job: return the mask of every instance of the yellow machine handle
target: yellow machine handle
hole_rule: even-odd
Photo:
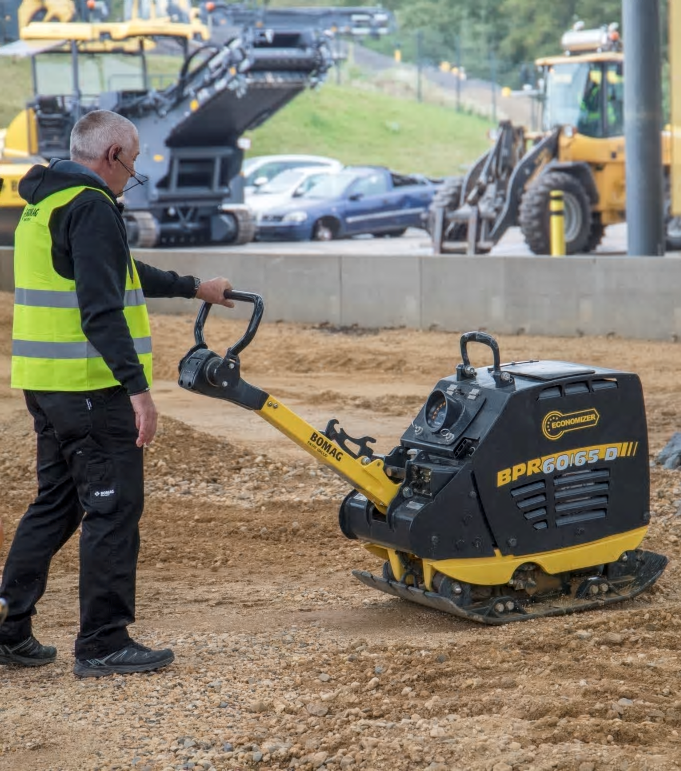
[[[340,439],[329,433],[330,424],[326,431],[316,429],[274,397],[241,379],[239,353],[249,345],[256,333],[264,313],[264,303],[261,295],[245,292],[225,291],[225,298],[253,304],[253,311],[246,331],[236,344],[230,347],[223,358],[207,348],[203,331],[212,305],[204,302],[198,313],[194,329],[195,344],[180,362],[179,385],[185,389],[228,401],[255,412],[316,459],[336,472],[384,513],[397,492],[400,483],[389,478],[384,469],[384,459],[371,453],[365,440],[349,440],[362,446],[356,454]]]

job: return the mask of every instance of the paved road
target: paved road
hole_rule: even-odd
[[[328,242],[301,242],[253,243],[240,248],[240,250],[256,253],[279,254],[345,254],[368,255],[430,255],[433,251],[426,231],[411,229],[401,238],[356,237],[351,239]],[[493,255],[520,256],[531,256],[519,229],[515,227],[509,231],[492,252]],[[627,246],[626,239],[626,225],[618,225],[607,228],[605,237],[598,251],[599,254],[625,254]]]

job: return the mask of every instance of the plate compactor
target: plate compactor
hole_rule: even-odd
[[[180,363],[179,385],[188,390],[227,401],[252,410],[353,486],[340,507],[340,528],[347,538],[360,540],[369,551],[384,560],[382,576],[354,570],[355,577],[371,588],[470,620],[492,625],[588,610],[632,598],[651,586],[665,570],[667,557],[638,549],[650,520],[648,443],[641,382],[635,374],[559,361],[526,361],[501,364],[498,344],[490,335],[474,331],[461,336],[461,358],[454,375],[441,378],[398,444],[387,456],[373,453],[371,437],[353,439],[332,419],[324,431],[315,429],[276,398],[241,379],[239,354],[253,340],[265,308],[260,295],[233,291],[225,296],[254,305],[245,335],[222,356],[208,349],[203,330],[211,305],[202,305],[195,324],[195,343]],[[491,347],[494,365],[476,371],[469,362],[468,345],[473,341]]]

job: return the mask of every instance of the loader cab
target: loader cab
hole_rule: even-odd
[[[594,29],[585,29],[583,22],[577,22],[561,39],[563,55],[544,58],[536,62],[543,84],[543,128],[547,133],[558,127],[568,127],[582,136],[598,139],[606,139],[624,136],[624,57],[618,24],[614,23]]]
[[[624,111],[623,107],[624,91],[623,62],[619,60],[590,60],[579,56],[574,60],[559,60],[543,66],[544,93],[543,128],[547,132],[558,126],[569,126],[584,136],[598,139],[624,136]]]
[[[146,93],[150,89],[146,57],[143,43],[140,39],[139,47],[131,50],[79,49],[76,43],[42,52],[32,57],[33,90],[34,96],[30,106],[35,112],[39,155],[49,158],[68,158],[70,134],[75,122],[85,113],[98,108],[113,109],[123,95]]]

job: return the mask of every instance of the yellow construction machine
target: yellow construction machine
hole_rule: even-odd
[[[105,0],[0,0],[0,42],[11,42],[20,38],[20,31],[33,22],[60,22],[64,23],[79,20],[91,22],[105,21],[109,16],[108,6]]]
[[[578,24],[561,39],[564,54],[537,60],[540,86],[535,94],[543,106],[543,132],[533,133],[507,122],[500,123],[493,148],[478,159],[464,178],[449,178],[435,197],[429,213],[428,226],[436,253],[478,254],[490,251],[510,227],[519,226],[530,249],[536,254],[550,254],[549,204],[551,191],[558,190],[564,193],[567,254],[592,252],[599,246],[605,227],[625,221],[624,82],[624,51],[616,23],[591,31]],[[668,249],[681,249],[681,223],[670,214],[670,135],[663,134],[663,159],[667,187],[666,238]]]
[[[22,40],[0,48],[0,56],[31,58],[34,92],[26,108],[11,123],[6,131],[3,156],[7,163],[0,174],[5,180],[5,191],[0,198],[0,222],[6,222],[0,240],[9,244],[23,203],[15,194],[17,184],[31,163],[52,158],[69,158],[69,137],[76,120],[93,109],[108,109],[129,118],[138,129],[141,151],[135,166],[146,182],[125,192],[125,220],[132,247],[209,243],[238,244],[252,240],[256,223],[244,200],[241,165],[247,142],[242,134],[260,125],[304,90],[322,83],[333,62],[327,36],[313,29],[284,31],[253,29],[236,32],[225,42],[212,41],[209,28],[196,19],[183,23],[160,17],[117,23],[32,23],[22,30]]]

